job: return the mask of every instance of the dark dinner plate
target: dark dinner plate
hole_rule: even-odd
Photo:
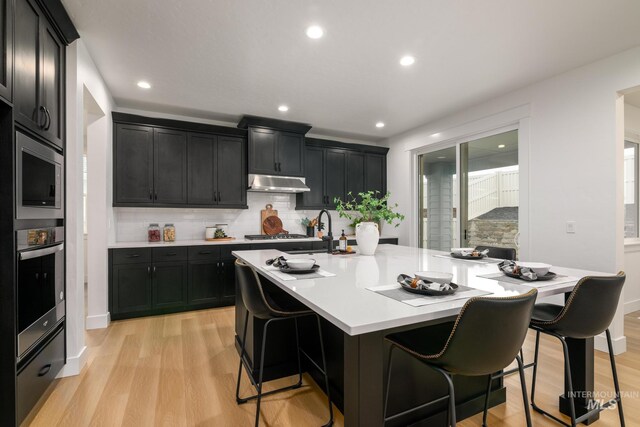
[[[519,275],[502,271],[506,276],[522,280],[531,282],[532,281],[546,281],[551,280],[557,277],[556,273],[550,272],[543,276],[537,276],[537,280],[532,280],[526,277]]]
[[[279,270],[284,273],[291,274],[308,274],[312,273],[317,272],[320,267],[320,266],[316,264],[310,269],[293,269],[287,266],[283,266],[279,267]]]
[[[449,283],[452,289],[444,291],[439,291],[428,289],[420,289],[412,288],[404,282],[399,282],[404,290],[411,293],[424,295],[431,296],[437,296],[450,295],[455,293],[458,289],[458,285],[453,282]]]
[[[452,252],[450,255],[454,258],[468,260],[475,260],[482,259],[486,257],[486,255],[480,254],[479,256],[465,255],[457,254]]]

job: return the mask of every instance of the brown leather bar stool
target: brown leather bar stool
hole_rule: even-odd
[[[328,376],[326,372],[326,360],[319,316],[293,299],[285,306],[280,300],[277,304],[263,288],[259,277],[253,268],[237,259],[235,265],[238,286],[243,302],[247,310],[241,346],[241,351],[236,392],[236,400],[238,404],[243,404],[252,399],[257,399],[255,426],[259,427],[260,405],[262,397],[283,391],[302,387],[302,372],[300,354],[304,355],[324,376],[329,408],[330,419],[325,426],[333,426],[333,413],[330,395]],[[295,322],[298,369],[298,380],[295,384],[267,392],[262,393],[264,364],[268,327],[272,322],[289,320]],[[245,345],[249,315],[266,320],[263,329],[259,375],[258,383],[254,381],[246,354]],[[298,324],[298,318],[312,316],[317,320],[322,362],[322,368],[299,346]],[[241,374],[243,365],[247,371],[249,379],[257,391],[255,395],[243,398],[239,396]]]
[[[416,341],[411,331],[389,335],[386,339],[390,342],[384,414],[385,423],[405,416],[414,411],[448,400],[448,416],[450,425],[455,427],[456,423],[455,394],[452,375],[475,376],[487,376],[488,379],[482,426],[486,426],[489,396],[493,380],[504,376],[503,369],[517,359],[527,426],[531,427],[531,421],[522,360],[518,354],[526,336],[538,290],[533,289],[525,294],[513,297],[479,297],[469,299],[463,307],[454,324],[450,334],[443,348],[434,351],[433,344],[425,340]],[[402,350],[442,375],[448,386],[448,395],[438,399],[390,416],[386,415],[392,371],[393,352],[397,349]]]
[[[581,279],[570,294],[564,306],[549,304],[537,304],[534,309],[530,327],[536,331],[536,337],[531,397],[532,406],[534,410],[564,425],[573,427],[605,409],[615,403],[617,404],[621,426],[625,425],[619,385],[609,326],[614,317],[625,280],[624,271],[615,276],[589,276]],[[616,398],[594,408],[576,419],[575,402],[571,396],[574,394],[571,376],[571,369],[566,338],[584,339],[594,337],[604,332],[606,334]],[[565,368],[565,379],[567,386],[571,425],[545,411],[535,404],[535,388],[538,369],[539,341],[541,333],[558,338],[562,344],[563,348]]]
[[[488,249],[489,251],[488,256],[493,258],[516,261],[516,250],[512,248],[497,247],[487,246],[476,246],[476,250],[480,252]]]

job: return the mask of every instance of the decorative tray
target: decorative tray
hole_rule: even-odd
[[[534,280],[522,275],[511,273],[505,272],[507,271],[502,271],[502,273],[509,277],[510,277],[530,282],[535,281],[546,281],[551,280],[557,277],[556,273],[550,272],[549,272],[543,276],[537,276],[537,279]]]
[[[486,257],[487,256],[483,254],[477,255],[479,256],[467,255],[463,255],[451,252],[453,253],[449,254],[454,258],[468,260],[475,260],[482,259]]]
[[[308,274],[312,273],[317,272],[320,267],[320,266],[316,264],[310,269],[293,269],[288,266],[280,266],[279,269],[281,272],[289,274]]]
[[[414,279],[412,277],[404,274],[401,274],[398,278],[398,282],[402,287],[406,291],[411,293],[424,295],[431,296],[441,296],[454,294],[458,290],[458,285],[452,282],[449,283],[452,289],[441,291],[429,289],[424,289],[412,288],[409,283]],[[428,283],[424,279],[423,282]]]

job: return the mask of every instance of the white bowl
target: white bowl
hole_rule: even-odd
[[[421,272],[416,272],[415,275],[418,278],[424,280],[441,284],[449,284],[453,278],[453,274],[444,272],[426,271]]]
[[[285,262],[289,268],[296,270],[306,270],[310,269],[314,266],[316,261],[314,259],[302,258],[296,258],[294,259],[289,259]]]
[[[544,263],[532,262],[517,262],[517,265],[524,268],[528,268],[532,270],[535,274],[539,276],[543,276],[547,274],[550,270],[552,266],[548,264]]]
[[[464,251],[467,252],[471,252],[475,251],[475,248],[451,248],[451,253],[460,254]]]

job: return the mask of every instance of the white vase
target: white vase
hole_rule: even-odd
[[[358,248],[358,252],[363,255],[374,255],[376,249],[379,241],[379,233],[378,224],[371,222],[362,222],[356,225],[356,240]]]

